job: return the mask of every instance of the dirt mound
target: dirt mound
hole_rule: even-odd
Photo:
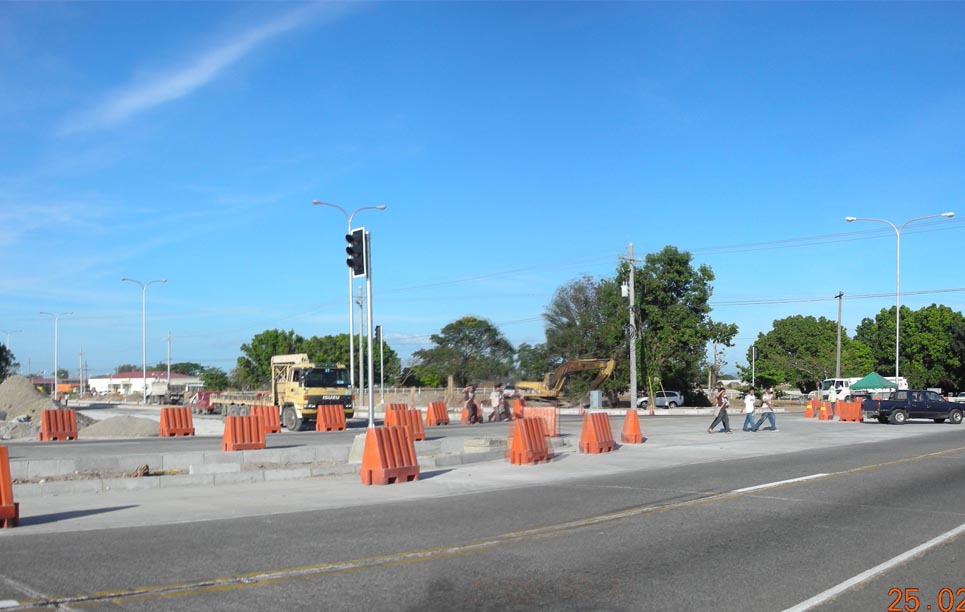
[[[19,375],[14,375],[0,383],[0,411],[6,412],[6,421],[12,421],[17,417],[23,415],[29,416],[31,420],[39,423],[41,409],[56,409],[57,406],[50,397],[42,394],[35,388],[26,377]]]
[[[156,420],[127,416],[115,416],[94,423],[79,430],[78,435],[79,439],[100,438],[114,438],[159,436],[159,424]]]

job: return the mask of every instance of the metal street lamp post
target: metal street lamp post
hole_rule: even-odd
[[[348,271],[348,287],[349,341],[350,387],[354,387],[355,383],[354,354],[354,344],[353,339],[354,335],[353,286],[353,272],[350,268]],[[358,208],[350,214],[342,207],[342,206],[313,199],[312,204],[316,206],[325,206],[337,209],[342,212],[346,219],[347,223],[347,234],[351,234],[353,230],[352,223],[355,215],[364,210],[384,210],[388,207],[385,205],[367,206]],[[359,381],[359,388],[361,389],[362,372],[360,368]]]
[[[123,277],[120,281],[134,283],[141,287],[142,297],[142,394],[142,401],[146,406],[147,400],[146,375],[146,291],[148,286],[155,283],[166,283],[168,279],[159,279],[153,280],[143,283],[134,279]]]
[[[895,384],[898,385],[899,372],[900,330],[900,240],[902,230],[911,223],[918,221],[940,217],[950,218],[954,217],[955,212],[946,212],[915,218],[905,221],[902,225],[898,226],[891,222],[886,220],[874,218],[862,218],[851,216],[846,217],[845,221],[850,223],[856,221],[864,221],[884,223],[889,226],[895,231],[896,237],[896,335],[895,345]]]
[[[73,315],[73,312],[64,312],[56,314],[50,312],[42,311],[38,314],[51,316],[54,321],[54,366],[53,385],[51,391],[51,396],[55,401],[57,400],[58,372],[58,324],[60,316]]]

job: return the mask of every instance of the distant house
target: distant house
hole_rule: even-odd
[[[88,378],[88,385],[92,393],[99,394],[143,394],[145,379],[141,371],[130,372]],[[172,372],[170,376],[170,384],[172,388],[181,390],[201,388],[203,385],[199,377]],[[163,383],[168,381],[166,369],[158,371],[146,371],[146,381],[149,394],[154,383]]]

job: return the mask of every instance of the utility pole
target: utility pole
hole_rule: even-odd
[[[167,384],[169,388],[170,387],[171,375],[171,348],[172,338],[170,330],[167,334]],[[167,391],[170,392],[170,388]]]
[[[364,382],[365,378],[365,374],[364,361],[365,357],[363,331],[364,329],[364,306],[363,287],[360,286],[356,302],[359,308],[358,349],[358,366],[359,380],[358,384],[359,394],[359,402],[361,403],[364,396],[365,386]]]
[[[80,397],[83,398],[84,396],[84,381],[83,358],[84,354],[82,348],[79,354],[79,366],[78,370],[79,376],[79,387]]]
[[[635,410],[637,406],[637,362],[636,358],[637,348],[637,324],[635,314],[635,262],[633,252],[633,243],[628,244],[629,282],[629,310],[630,332],[630,352],[629,356],[630,366],[630,408]]]
[[[835,297],[838,301],[837,335],[836,348],[836,361],[835,378],[841,378],[841,332],[842,310],[842,304],[843,292],[839,292]]]
[[[752,345],[752,388],[756,388],[756,345]]]

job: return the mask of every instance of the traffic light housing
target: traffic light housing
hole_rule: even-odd
[[[363,276],[366,274],[365,235],[364,227],[353,230],[351,234],[346,234],[345,238],[348,244],[346,248],[347,257],[346,262],[355,277]]]

